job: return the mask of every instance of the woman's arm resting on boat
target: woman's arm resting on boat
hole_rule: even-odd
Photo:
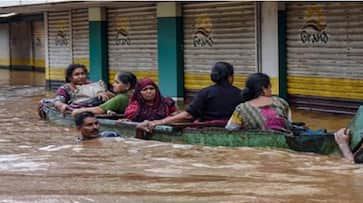
[[[173,123],[180,122],[189,121],[193,119],[193,116],[189,113],[185,111],[182,112],[173,116],[169,116],[163,119],[159,120],[155,120],[150,122],[150,126],[152,126],[152,128],[156,125],[161,125]]]
[[[179,122],[189,121],[193,119],[193,116],[189,113],[185,111],[182,112],[173,116],[170,116],[160,120],[149,121],[145,121],[137,126],[139,127],[137,128],[142,129],[148,132],[151,132],[153,128],[157,125],[162,125]]]
[[[71,110],[71,108],[66,104],[59,101],[55,101],[54,105],[63,115],[67,110]]]
[[[73,117],[80,113],[88,111],[93,113],[96,114],[103,114],[105,113],[103,109],[97,106],[98,107],[92,107],[84,108],[76,109],[72,111],[72,115]]]
[[[343,129],[338,130],[334,135],[336,141],[344,157],[345,158],[351,161],[355,160],[352,152],[349,146],[350,137],[349,134],[349,130],[344,129],[346,128],[341,128]]]

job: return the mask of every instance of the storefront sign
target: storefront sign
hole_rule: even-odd
[[[131,43],[129,37],[129,21],[127,17],[120,17],[118,23],[118,27],[116,37],[116,45],[130,45]]]
[[[64,21],[63,23],[59,23],[57,27],[58,30],[57,31],[55,39],[55,45],[58,46],[67,46],[69,42],[68,41],[68,34],[66,30],[67,30],[66,24]]]
[[[208,16],[204,15],[201,15],[195,20],[193,36],[192,38],[193,40],[193,46],[196,47],[212,47],[214,43],[212,36],[212,24],[211,20]]]
[[[304,17],[304,21],[305,21],[304,25],[301,30],[300,35],[301,42],[305,44],[314,44],[321,43],[325,44],[328,42],[329,38],[327,32],[325,31],[327,26],[326,21],[326,16],[323,14],[322,9],[320,6],[312,6],[307,9],[307,10]]]

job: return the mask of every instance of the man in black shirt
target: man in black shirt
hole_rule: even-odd
[[[210,122],[217,123],[221,125],[225,125],[233,112],[237,105],[243,102],[242,97],[241,90],[233,85],[234,75],[233,65],[225,62],[217,62],[212,68],[210,76],[212,81],[216,83],[199,91],[188,108],[184,111],[174,116],[170,116],[160,120],[151,121],[147,121],[139,125],[137,127],[146,131],[151,131],[155,125],[159,125],[171,123],[195,120],[203,122]]]

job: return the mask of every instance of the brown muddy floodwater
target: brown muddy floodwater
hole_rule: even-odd
[[[363,202],[363,172],[362,166],[352,164],[339,158],[306,153],[300,153],[282,150],[247,148],[208,147],[146,141],[132,138],[111,138],[88,141],[80,144],[75,143],[77,132],[72,129],[51,124],[38,118],[36,108],[38,100],[44,96],[43,88],[19,85],[10,85],[2,81],[0,88],[0,202],[156,202],[314,202]],[[343,127],[349,122],[350,117],[328,114],[321,114],[294,110],[294,116],[299,120],[303,120],[313,127],[321,127],[333,130]]]

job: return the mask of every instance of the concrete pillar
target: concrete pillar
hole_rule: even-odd
[[[278,41],[278,2],[262,2],[261,15],[261,21],[262,19],[261,28],[261,42],[262,46],[261,47],[262,69],[261,71],[269,75],[271,79],[272,87],[272,91],[275,95],[279,94],[279,65],[278,56],[279,52]]]
[[[107,43],[106,16],[106,12],[104,8],[97,7],[88,9],[89,19],[89,56],[90,64],[89,71],[90,69],[89,76],[92,81],[102,80],[108,83],[108,72],[107,49]]]
[[[157,19],[158,29],[157,33],[158,39],[158,58],[159,84],[161,92],[165,95],[179,99],[182,99],[184,95],[184,80],[183,57],[183,49],[182,45],[183,41],[183,30],[181,12],[181,6],[179,2],[161,2],[157,4]]]

